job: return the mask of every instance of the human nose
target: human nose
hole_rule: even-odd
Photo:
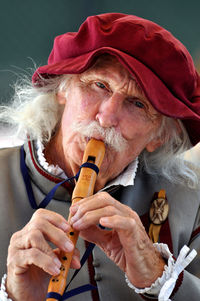
[[[123,97],[121,95],[117,94],[114,94],[110,97],[102,101],[99,107],[98,113],[96,115],[96,119],[102,127],[117,127],[120,121],[121,112],[122,108]]]

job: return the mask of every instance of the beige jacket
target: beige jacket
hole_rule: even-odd
[[[186,187],[176,185],[172,185],[162,178],[156,179],[138,171],[135,181],[135,185],[124,188],[120,187],[112,187],[109,192],[123,203],[129,206],[139,214],[147,227],[147,217],[153,195],[161,189],[165,189],[170,207],[169,219],[162,228],[160,238],[162,242],[167,242],[173,250],[174,257],[177,257],[181,248],[185,244],[198,251],[198,255],[184,272],[182,283],[178,282],[177,287],[178,291],[172,299],[178,301],[196,301],[200,300],[200,213],[200,191],[191,190]],[[20,147],[0,150],[0,239],[1,243],[0,262],[0,278],[6,271],[6,264],[7,250],[12,233],[21,229],[30,219],[34,211],[31,207],[28,199],[22,175],[20,169]],[[124,273],[110,260],[105,255],[97,246],[93,251],[93,257],[90,268],[94,270],[94,276],[101,301],[142,300],[141,296],[136,294],[133,290],[128,287],[124,279]],[[59,179],[49,174],[42,169],[36,161],[32,144],[25,145],[26,155],[26,163],[29,169],[29,173],[34,194],[37,201],[40,202],[51,189]],[[70,204],[70,195],[65,187],[60,187],[57,191],[54,198],[48,206],[47,209],[55,211],[67,217]],[[70,289],[91,282],[88,264],[87,262],[70,286]],[[93,300],[90,291],[69,299],[73,301]],[[78,246],[83,254],[85,247],[85,243],[79,238]]]

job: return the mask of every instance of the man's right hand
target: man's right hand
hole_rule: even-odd
[[[7,288],[8,296],[14,301],[24,300],[31,301],[41,301],[45,299],[50,276],[59,274],[61,263],[56,254],[58,254],[60,250],[67,252],[71,252],[74,248],[66,234],[69,231],[70,227],[67,221],[60,215],[54,212],[44,209],[38,209],[33,215],[30,221],[22,230],[17,232],[12,236],[8,250],[7,267]],[[79,251],[75,250],[71,265],[72,268],[80,268]],[[48,242],[53,243],[58,249],[53,251]]]

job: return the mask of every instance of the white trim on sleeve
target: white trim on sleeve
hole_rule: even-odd
[[[146,294],[151,295],[158,296],[158,301],[171,301],[169,298],[176,284],[176,281],[181,272],[187,267],[197,254],[196,250],[192,250],[189,254],[190,249],[186,245],[182,248],[176,261],[174,260],[172,255],[167,245],[162,243],[155,243],[154,246],[160,253],[162,257],[168,259],[168,265],[165,266],[164,270],[163,275],[156,280],[150,287],[141,289],[136,288],[135,286],[131,284],[126,274],[125,276],[126,282],[130,288],[134,289],[136,293],[141,294],[148,293]]]

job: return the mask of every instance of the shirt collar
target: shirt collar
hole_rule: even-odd
[[[138,166],[138,158],[137,158],[133,161],[132,161],[120,175],[108,183],[104,189],[103,190],[108,188],[112,186],[119,185],[125,186],[134,185],[134,181],[136,174]],[[67,178],[67,176],[64,172],[58,165],[54,166],[55,165],[49,165],[45,158],[43,153],[44,147],[41,141],[38,140],[36,144],[36,151],[37,159],[40,165],[49,173],[55,176],[58,176],[65,179]]]

